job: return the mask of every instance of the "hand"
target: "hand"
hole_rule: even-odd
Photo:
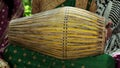
[[[111,28],[112,22],[108,22],[108,23],[105,28],[106,28],[106,41],[111,37],[112,33],[112,29]]]

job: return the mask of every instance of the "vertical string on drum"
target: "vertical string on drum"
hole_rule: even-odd
[[[63,26],[63,57],[64,59],[67,58],[67,35],[68,23],[67,25],[68,21],[68,8],[65,9],[65,14]]]

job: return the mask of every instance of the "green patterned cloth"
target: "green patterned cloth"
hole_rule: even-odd
[[[83,58],[71,60],[62,60],[58,59],[48,56],[35,52],[32,51],[18,46],[9,45],[11,46],[8,46],[5,50],[4,57],[7,62],[8,60],[8,62],[11,66],[11,68],[115,68],[115,64],[114,59],[110,56],[106,54],[101,55],[97,56],[95,56]]]

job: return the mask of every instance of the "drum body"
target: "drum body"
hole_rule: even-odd
[[[23,45],[20,45],[41,53],[51,56],[61,59],[67,59],[80,58],[95,55],[103,53],[104,47],[105,38],[105,34],[104,29],[105,31],[104,24],[104,19],[92,13],[82,9],[70,7],[62,7],[64,8],[59,8],[36,14],[33,15],[29,17],[26,17],[14,20],[11,21],[9,29],[9,39],[10,39],[12,43],[18,43]]]
[[[8,64],[8,63],[1,59],[0,60],[0,68],[10,68]]]

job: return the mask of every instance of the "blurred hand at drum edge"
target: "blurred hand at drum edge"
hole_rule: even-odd
[[[112,33],[112,28],[111,30],[112,22],[108,22],[106,26],[105,25],[106,31],[105,42],[111,37]]]

